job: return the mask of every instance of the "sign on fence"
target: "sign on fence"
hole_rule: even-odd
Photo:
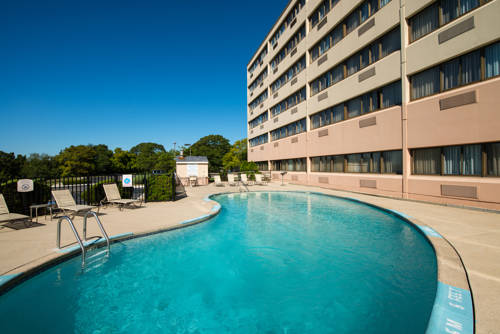
[[[132,176],[131,174],[127,174],[122,176],[122,186],[125,187],[132,187],[133,185],[132,180]]]
[[[33,180],[29,179],[19,179],[17,183],[17,191],[20,192],[30,192],[34,190],[34,185]]]

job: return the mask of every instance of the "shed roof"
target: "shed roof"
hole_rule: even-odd
[[[208,160],[206,156],[189,156],[181,157],[179,156],[175,158],[176,162],[195,163],[208,163]]]

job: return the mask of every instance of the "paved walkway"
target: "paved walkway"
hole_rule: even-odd
[[[251,186],[250,190],[316,191],[338,196],[349,197],[401,212],[419,220],[434,229],[451,242],[462,258],[468,273],[473,295],[476,315],[476,332],[480,334],[500,333],[500,257],[500,214],[459,208],[338,191],[306,186],[293,185],[289,184],[283,187],[276,183],[272,183],[267,186]],[[102,208],[100,217],[107,231],[110,236],[125,233],[142,233],[165,229],[179,224],[180,222],[208,214],[215,203],[202,200],[209,194],[232,191],[238,191],[238,187],[218,187],[211,186],[188,188],[188,197],[175,202],[155,203],[147,203],[145,207],[137,209],[127,209],[120,211],[116,208]],[[17,230],[8,227],[0,228],[0,275],[8,275],[25,271],[60,255],[56,248],[56,220],[51,221],[42,217],[35,226],[26,228],[21,224],[16,224]],[[62,245],[74,244],[74,240],[68,226],[62,229]],[[96,224],[89,220],[88,236],[96,236],[100,234]],[[76,223],[81,234],[81,218],[76,218]]]

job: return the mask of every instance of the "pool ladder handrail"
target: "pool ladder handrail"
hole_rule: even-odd
[[[239,188],[239,192],[249,192],[248,186],[243,182],[241,180],[239,181],[238,182]],[[243,187],[243,191],[242,189]]]
[[[60,245],[61,227],[61,223],[64,219],[68,222],[75,236],[76,240],[79,245],[82,252],[82,269],[86,268],[85,267],[86,255],[86,249],[84,244],[77,230],[76,229],[74,224],[70,217],[66,216],[61,216],[58,221],[57,226],[57,241],[56,239],[58,249],[61,249]],[[101,222],[95,212],[89,210],[84,217],[84,224],[83,229],[84,237],[84,241],[86,241],[86,233],[87,217],[91,214],[93,215],[106,241],[107,245],[107,256],[109,256],[110,248],[110,241],[108,236]]]
[[[95,219],[99,228],[100,228],[102,234],[106,241],[108,254],[109,254],[110,248],[110,240],[100,220],[97,215],[94,211],[87,211],[84,216],[83,229],[83,233],[84,241],[87,241],[86,237],[87,223],[87,219],[89,215],[92,215]]]

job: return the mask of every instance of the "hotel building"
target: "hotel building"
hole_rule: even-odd
[[[281,179],[280,172],[286,170],[285,180],[293,183],[395,197],[500,210],[500,0],[294,0],[289,3],[259,47],[247,66],[248,159],[257,163],[260,170],[270,170],[273,179]]]

